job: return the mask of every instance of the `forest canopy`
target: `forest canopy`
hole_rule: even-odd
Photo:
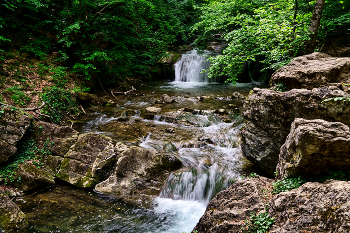
[[[50,0],[6,0],[1,3],[0,26],[0,59],[4,60],[9,52],[18,51],[34,57],[43,59],[48,56],[54,57],[62,72],[69,71],[92,85],[96,83],[113,84],[128,77],[141,78],[149,77],[157,70],[155,65],[159,59],[175,46],[193,43],[200,48],[205,49],[208,42],[212,40],[214,34],[220,34],[222,41],[226,46],[222,54],[211,58],[212,65],[208,71],[209,77],[222,76],[233,82],[237,81],[237,76],[246,64],[262,64],[262,72],[271,72],[286,64],[294,57],[305,53],[307,43],[310,39],[310,23],[316,1],[296,0],[174,0],[70,0],[66,1]],[[329,0],[325,2],[320,26],[318,30],[316,51],[320,49],[330,37],[348,35],[350,26],[350,1]]]

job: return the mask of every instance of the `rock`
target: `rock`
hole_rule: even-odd
[[[161,108],[153,107],[147,107],[146,109],[147,113],[157,114],[158,113],[161,111]]]
[[[17,149],[16,147],[17,143],[21,140],[24,135],[32,122],[32,118],[28,116],[23,112],[19,110],[8,107],[0,107],[0,164],[7,161],[12,155],[16,153]]]
[[[102,105],[102,101],[96,95],[88,93],[80,92],[79,91],[76,95],[77,100],[84,106],[97,105]]]
[[[249,96],[243,107],[243,115],[247,123],[241,130],[242,142],[241,146],[243,154],[249,160],[258,167],[273,176],[279,159],[280,148],[284,143],[290,131],[291,124],[295,118],[316,119],[323,119],[329,121],[335,121],[350,125],[350,106],[347,101],[329,101],[322,103],[324,99],[335,97],[349,97],[349,95],[335,86],[316,88],[312,90],[300,89],[295,89],[285,92],[277,92],[273,90],[255,88]]]
[[[303,88],[312,89],[312,88],[325,86],[329,83],[350,83],[350,57],[339,58],[331,57],[329,55],[322,53],[316,52],[314,53],[294,58],[292,62],[278,70],[273,74],[270,81],[271,85],[281,83],[285,85],[290,89],[297,88]]]
[[[131,147],[123,152],[118,160],[115,173],[106,180],[96,185],[95,190],[98,192],[114,195],[119,198],[120,198],[129,203],[140,206],[149,204],[154,196],[159,194],[162,186],[166,179],[167,172],[176,169],[180,168],[182,164],[181,161],[171,154],[167,154],[151,149],[147,149],[139,147]]]
[[[205,212],[194,229],[198,231],[198,233],[211,233],[224,232],[233,233],[240,232],[245,220],[249,218],[251,212],[255,211],[255,213],[264,209],[268,199],[265,195],[265,191],[269,188],[273,180],[262,177],[258,178],[249,178],[236,182],[227,189],[220,192],[211,200],[207,207]]]
[[[161,111],[161,108],[153,107],[147,107],[145,112],[143,111],[141,115],[141,117],[145,118],[146,119],[153,120],[155,115]]]
[[[35,124],[34,132],[35,136],[35,140],[39,149],[42,149],[46,143],[53,144],[48,147],[51,152],[52,152],[53,156],[57,156],[64,157],[69,150],[72,145],[77,141],[78,137],[78,132],[70,127],[66,126],[61,126],[45,122],[40,121]]]
[[[245,100],[245,98],[242,94],[238,92],[234,92],[232,95],[231,99],[232,97],[232,99]]]
[[[173,52],[166,52],[166,55],[161,58],[158,62],[159,63],[171,64],[175,64],[177,61],[181,56],[180,54]]]
[[[9,197],[0,189],[0,231],[2,230],[6,231],[23,230],[27,227],[28,227],[28,221],[26,216],[13,201],[11,201]]]
[[[273,197],[269,203],[269,215],[275,218],[276,223],[269,232],[272,233],[278,233],[282,232],[289,233],[316,232],[350,232],[350,195],[350,182],[332,180],[323,184],[319,183],[307,183],[296,189],[287,192],[283,192]]]
[[[163,94],[161,98],[161,102],[162,101],[166,103],[171,103],[175,102],[175,99],[171,97],[170,98],[167,94]]]
[[[229,113],[224,109],[217,109],[216,111],[215,109],[215,114],[223,115],[227,115]]]
[[[15,171],[14,181],[13,181],[12,185],[17,188],[24,191],[29,191],[40,188],[44,188],[55,184],[54,177],[51,172],[46,170],[42,168],[39,168],[33,164],[29,163],[22,163],[24,164],[19,164],[17,169]]]
[[[111,138],[101,135],[93,133],[81,134],[74,146],[73,145],[65,156],[61,164],[57,177],[74,185],[81,188],[92,188],[99,182],[108,177],[110,173],[114,168],[114,164],[117,155],[115,153]]]
[[[349,127],[339,122],[330,122],[318,119],[314,120],[307,120],[299,118],[296,118],[292,124],[290,133],[287,138],[285,143],[281,148],[277,170],[279,179],[291,177],[296,177],[300,175],[307,176],[312,176],[327,172],[331,170],[335,170],[350,171],[350,132]]]

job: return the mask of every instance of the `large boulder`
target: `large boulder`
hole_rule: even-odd
[[[350,132],[349,127],[339,122],[330,122],[318,119],[312,120],[308,120],[297,118],[292,124],[290,133],[287,138],[281,149],[279,157],[279,162],[277,168],[279,179],[291,177],[296,177],[300,175],[307,176],[312,176],[327,172],[331,170],[337,170],[350,171]]]
[[[328,98],[341,97],[348,98],[349,94],[340,89],[342,85],[319,88],[314,88],[313,90],[301,89],[295,89],[285,92],[277,92],[273,90],[255,88],[249,96],[243,108],[243,112],[244,118],[248,121],[241,131],[242,141],[242,149],[243,155],[261,169],[273,176],[279,159],[280,148],[284,143],[290,131],[291,125],[295,118],[316,119],[323,119],[331,122],[338,121],[350,126],[350,106],[348,101],[322,101]]]
[[[1,230],[7,231],[24,230],[24,228],[28,227],[28,221],[26,216],[19,208],[4,192],[0,187],[0,232],[2,232]]]
[[[55,178],[51,171],[46,169],[43,167],[39,167],[31,163],[26,162],[28,163],[23,163],[18,165],[17,169],[14,170],[15,173],[13,181],[11,184],[12,185],[17,188],[24,191],[29,191],[40,188],[44,188],[49,186],[55,184],[54,178]]]
[[[79,136],[77,141],[70,149],[65,156],[60,166],[60,169],[57,175],[58,178],[78,187],[83,188],[94,188],[97,183],[107,178],[114,167],[117,155],[113,144],[112,143],[112,139],[106,136],[93,133],[87,133]]]
[[[116,169],[114,174],[112,175],[106,180],[96,185],[95,190],[102,193],[111,194],[129,203],[140,206],[144,206],[149,204],[153,197],[159,195],[162,186],[167,177],[169,171],[180,168],[182,165],[181,161],[171,153],[167,153],[159,152],[155,150],[138,147],[133,147],[126,149],[124,148],[118,160]]]
[[[292,62],[278,70],[273,74],[270,81],[272,85],[280,83],[285,84],[289,89],[298,88],[303,88],[312,89],[312,88],[325,86],[329,83],[350,83],[350,57],[336,58],[323,53],[316,52],[314,53],[294,58]]]
[[[17,149],[16,147],[17,143],[21,140],[24,135],[32,122],[32,118],[28,116],[23,112],[19,110],[8,107],[0,107],[0,164],[7,161],[12,155],[16,153]]]
[[[275,218],[276,223],[269,232],[272,233],[282,233],[323,232],[331,232],[336,233],[350,232],[350,195],[350,182],[332,180],[323,184],[319,183],[307,183],[296,189],[287,192],[283,192],[273,197],[269,203],[269,215]]]
[[[270,187],[273,180],[262,177],[259,178],[249,178],[235,183],[227,189],[220,192],[211,200],[207,207],[205,214],[203,215],[194,229],[198,231],[198,233],[204,233],[231,232],[233,233],[240,232],[245,222],[245,220],[249,218],[251,211],[256,213],[265,209],[265,204],[269,201],[266,192]]]
[[[78,132],[71,128],[67,126],[61,126],[46,122],[40,121],[35,123],[34,132],[34,138],[36,142],[39,149],[41,149],[46,145],[51,152],[53,156],[57,156],[64,157],[69,150],[72,145],[77,141],[78,137]]]

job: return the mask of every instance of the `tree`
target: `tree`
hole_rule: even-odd
[[[311,24],[309,28],[311,38],[308,42],[307,44],[306,53],[312,53],[315,49],[316,45],[316,41],[317,37],[318,29],[320,25],[321,18],[325,3],[325,0],[316,0],[316,2],[312,16],[311,20]]]

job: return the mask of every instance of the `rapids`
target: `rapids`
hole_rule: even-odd
[[[243,122],[240,112],[243,102],[238,100],[231,99],[232,92],[238,91],[246,96],[253,86],[249,84],[240,84],[233,86],[229,84],[207,83],[204,74],[199,74],[193,79],[186,75],[176,75],[178,80],[149,83],[136,91],[138,95],[126,96],[119,96],[114,106],[92,108],[95,112],[81,119],[82,124],[75,124],[76,131],[85,132],[93,132],[107,135],[116,141],[121,141],[128,145],[135,145],[158,150],[171,142],[176,148],[178,157],[182,160],[184,167],[170,175],[159,196],[155,198],[151,208],[134,207],[110,197],[87,190],[76,189],[65,184],[61,184],[23,198],[17,198],[16,202],[28,216],[30,224],[30,232],[125,232],[174,233],[191,232],[193,228],[205,211],[206,206],[216,193],[228,187],[233,182],[251,171],[251,164],[241,155],[239,132]],[[204,58],[199,59],[196,50],[184,55],[176,66],[177,71],[189,70],[191,66],[196,66],[196,73],[207,65]],[[142,114],[146,108],[155,105],[162,108],[161,112],[152,119],[143,119]],[[174,97],[176,102],[168,104],[156,104],[156,100],[164,94]],[[218,109],[225,109],[224,114],[220,113]],[[200,96],[205,96],[204,101]]]

